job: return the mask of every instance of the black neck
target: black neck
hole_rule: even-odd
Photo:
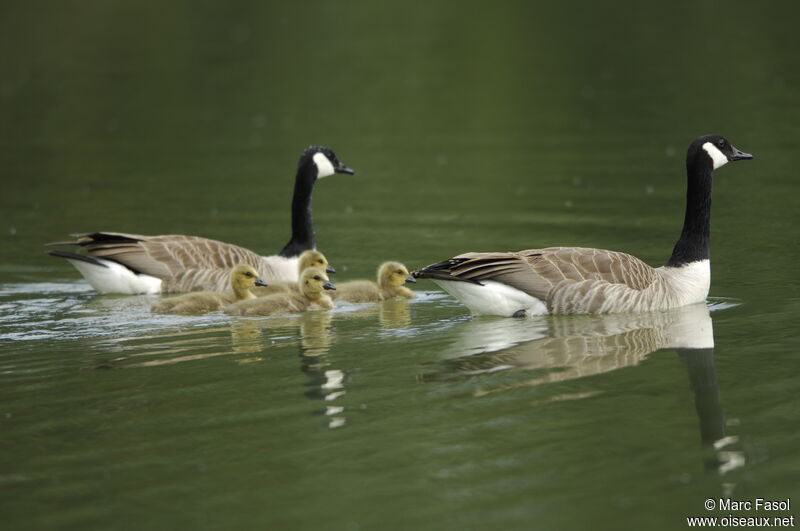
[[[316,178],[315,172],[317,167],[311,163],[301,164],[296,176],[291,212],[292,236],[290,240],[280,252],[279,256],[294,257],[305,251],[316,247],[311,211],[311,198]]]
[[[703,156],[695,156],[687,161],[687,168],[688,180],[685,218],[682,232],[673,250],[667,266],[679,267],[696,261],[709,259],[709,242],[712,189],[712,174],[713,170],[711,158]]]

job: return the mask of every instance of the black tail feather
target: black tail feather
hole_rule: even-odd
[[[138,239],[111,233],[95,232],[91,233],[75,234],[70,235],[86,241],[78,241],[79,245],[109,244],[130,243],[134,243],[142,241]]]
[[[451,272],[453,267],[464,261],[466,259],[450,259],[427,266],[411,272],[411,275],[415,278],[431,279],[436,280],[459,281],[483,285],[480,281],[472,279],[464,278],[453,276]]]
[[[79,246],[80,242],[73,240],[69,241],[50,242],[43,244],[46,246]]]
[[[73,233],[69,235],[77,240],[52,242],[44,244],[47,246],[76,246],[85,247],[90,245],[109,244],[135,243],[142,240],[121,235],[98,232],[91,233]]]

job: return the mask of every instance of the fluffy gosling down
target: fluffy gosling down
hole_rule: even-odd
[[[251,289],[256,286],[266,286],[265,282],[260,279],[256,270],[252,267],[245,265],[238,265],[230,272],[230,280],[231,292],[225,293],[207,291],[195,292],[173,297],[165,298],[155,302],[151,306],[151,311],[155,313],[189,314],[202,313],[219,310],[234,302],[256,299]]]
[[[414,292],[403,285],[407,282],[415,283],[416,281],[404,265],[398,262],[385,262],[377,269],[377,283],[366,280],[358,280],[341,283],[337,287],[337,291],[331,295],[334,300],[355,303],[375,302],[397,298],[411,299],[415,297]]]
[[[329,295],[324,291],[337,289],[330,281],[326,273],[321,268],[311,267],[306,269],[301,273],[297,292],[278,293],[249,300],[245,300],[234,303],[225,308],[225,313],[231,315],[254,316],[266,316],[287,313],[296,313],[308,310],[323,309],[332,309],[334,305]]]
[[[335,267],[331,266],[324,254],[316,250],[307,250],[300,254],[299,259],[298,278],[305,269],[312,267],[316,267],[323,270],[328,274],[332,274],[336,273]],[[253,291],[257,297],[261,297],[277,293],[281,293],[294,292],[299,293],[299,286],[298,282],[286,283],[288,282],[279,282],[277,283],[271,283],[267,286],[258,288]]]

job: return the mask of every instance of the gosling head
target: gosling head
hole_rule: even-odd
[[[299,165],[299,170],[311,165],[315,171],[315,179],[320,179],[337,173],[354,174],[354,170],[341,163],[330,148],[323,146],[311,146],[303,152],[300,158]]]
[[[326,290],[336,290],[335,286],[330,282],[328,276],[322,269],[315,267],[308,267],[300,274],[299,287],[304,295],[312,299],[316,299]]]
[[[255,286],[267,286],[266,282],[260,279],[256,270],[251,266],[240,264],[233,268],[230,276],[232,288],[238,293],[246,291]]]
[[[740,160],[748,160],[754,158],[752,154],[742,152],[731,144],[727,139],[719,135],[703,135],[694,140],[690,146],[687,155],[687,166],[691,167],[695,164],[701,163],[710,165],[713,170],[720,168],[729,162]]]
[[[317,267],[329,274],[337,273],[334,267],[330,265],[324,254],[316,250],[307,250],[299,255],[299,271],[301,272],[310,267]]]
[[[392,261],[383,263],[378,270],[378,284],[383,287],[392,288],[396,288],[402,286],[405,282],[415,283],[416,279],[410,275],[408,269],[401,263]]]

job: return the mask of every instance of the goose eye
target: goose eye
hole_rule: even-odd
[[[719,146],[723,146],[724,145],[724,141],[725,140],[721,139],[717,141]]]

